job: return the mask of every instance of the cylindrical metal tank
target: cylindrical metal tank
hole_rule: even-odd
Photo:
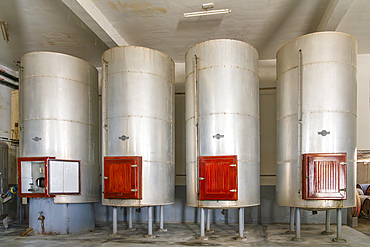
[[[30,226],[37,232],[43,232],[40,227],[39,212],[42,210],[45,218],[44,231],[64,234],[85,231],[94,228],[94,210],[90,203],[99,201],[99,177],[100,173],[98,155],[99,136],[98,131],[98,72],[94,66],[78,58],[63,54],[50,52],[31,52],[21,57],[20,89],[19,95],[20,101],[20,157],[35,157],[52,156],[58,159],[75,160],[81,160],[81,184],[81,195],[57,195],[53,198],[30,198]],[[79,211],[83,217],[77,228],[71,226],[70,217],[75,217]],[[66,217],[62,217],[57,213],[61,207],[65,207]],[[74,203],[71,209],[67,209],[69,203]],[[45,205],[45,210],[42,209],[39,205]],[[53,203],[59,203],[64,205],[57,205]]]
[[[186,68],[186,111],[185,115],[186,127],[186,140],[187,204],[194,207],[213,208],[238,208],[260,204],[260,170],[259,166],[260,160],[259,153],[260,149],[259,134],[259,99],[258,54],[255,48],[242,41],[221,39],[203,42],[191,48],[185,56]],[[198,194],[199,190],[199,175],[198,158],[204,156],[226,156],[229,155],[237,155],[237,200],[199,200]]]
[[[5,142],[1,141],[0,142],[0,195],[7,192],[8,190],[8,146]],[[0,216],[7,213],[7,209],[6,207],[7,205],[2,204],[0,200]]]
[[[356,111],[357,79],[357,42],[353,37],[347,34],[335,32],[320,32],[299,37],[285,44],[277,53],[277,148],[277,176],[276,195],[277,205],[319,210],[349,207],[354,207],[356,203],[355,197],[356,175]],[[346,162],[336,163],[310,163],[317,171],[312,170],[312,175],[305,175],[310,167],[303,169],[304,162],[302,157],[307,154],[318,155],[346,154]],[[346,165],[346,172],[340,194],[346,191],[346,199],[332,199],[331,191],[336,189],[334,183],[338,182],[338,175],[332,176],[328,173],[338,171],[342,165]],[[307,186],[317,186],[317,192],[321,192],[323,199],[318,198],[303,199],[307,189],[303,185],[307,180],[316,182]]]
[[[103,55],[103,93],[102,97],[103,103],[102,115],[103,119],[103,131],[102,135],[103,145],[103,163],[105,157],[142,157],[141,187],[142,199],[104,199],[104,192],[108,193],[107,188],[103,188],[102,201],[103,205],[131,207],[139,207],[170,204],[174,203],[175,176],[174,157],[174,63],[170,57],[158,51],[143,47],[128,46],[124,47],[117,47],[107,50]],[[103,169],[103,184],[108,175],[104,173],[104,164]],[[124,175],[120,173],[113,176],[117,177],[108,179],[116,179]]]
[[[0,138],[4,138],[7,139],[11,138],[11,132],[10,134],[11,126],[11,95],[12,89],[4,85],[0,85]]]

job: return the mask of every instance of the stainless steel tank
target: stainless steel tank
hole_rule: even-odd
[[[44,204],[45,232],[67,233],[72,231],[77,232],[94,228],[94,212],[91,202],[99,202],[99,178],[100,170],[98,156],[99,135],[98,130],[98,72],[94,66],[78,58],[63,54],[50,52],[31,52],[21,57],[20,95],[20,157],[33,157],[52,156],[58,159],[81,160],[81,195],[57,195],[53,198],[30,199],[30,226],[41,233],[39,214]],[[77,214],[86,215],[82,220],[87,223],[76,229],[70,226],[69,215]],[[57,214],[59,210],[66,217],[62,217]],[[67,204],[77,204],[72,206]],[[64,204],[57,205],[53,203]]]
[[[125,47],[117,47],[107,50],[103,55],[103,93],[102,97],[103,103],[103,131],[102,135],[103,145],[103,164],[104,157],[141,156],[142,160],[142,199],[104,199],[104,190],[106,194],[108,189],[104,187],[104,178],[108,178],[108,174],[104,174],[104,165],[103,170],[103,185],[102,204],[112,206],[139,207],[171,204],[175,201],[174,191],[175,187],[174,146],[174,62],[166,55],[158,51],[142,47],[129,46]],[[109,179],[115,179],[123,175],[116,173],[115,178],[109,177]]]
[[[11,105],[10,107],[11,101],[11,95],[12,89],[4,85],[0,85],[0,138],[9,139],[11,138],[11,131],[10,133],[11,127]]]
[[[186,158],[187,204],[194,207],[213,208],[238,208],[260,204],[260,171],[259,164],[260,160],[259,153],[260,149],[259,134],[259,99],[258,54],[255,48],[248,44],[240,41],[223,39],[219,40],[212,40],[201,43],[191,48],[185,56],[186,68],[186,111],[185,115],[186,127]],[[204,156],[227,156],[230,155],[237,155],[237,200],[198,200],[199,184],[199,175],[198,158]]]
[[[356,112],[357,80],[357,41],[351,36],[343,33],[331,32],[322,32],[302,36],[284,45],[277,53],[277,130],[278,136],[276,200],[278,205],[316,210],[355,207],[356,163]],[[348,160],[338,165],[346,165],[347,173],[345,177],[347,187],[339,190],[346,191],[346,199],[342,200],[322,199],[304,199],[303,193],[305,193],[302,183],[307,179],[313,179],[312,177],[303,175],[301,154],[346,154]],[[329,193],[333,189],[326,181],[318,181],[318,186]],[[323,163],[323,169],[318,176],[335,171]]]
[[[1,141],[0,142],[0,195],[7,192],[9,188],[8,185],[8,146],[5,142]],[[8,213],[7,212],[7,205],[5,205],[0,201],[0,217],[4,214]]]

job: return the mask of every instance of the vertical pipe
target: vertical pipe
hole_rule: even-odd
[[[337,240],[340,240],[342,236],[342,210],[343,209],[339,208],[337,210]]]
[[[160,230],[163,230],[164,229],[163,218],[163,205],[160,205]]]
[[[296,232],[295,239],[298,239],[296,240],[300,239],[300,208],[296,208]]]
[[[117,207],[113,207],[113,234],[116,235],[117,233]]]
[[[326,210],[326,219],[325,232],[328,233],[330,232],[330,217],[331,213],[330,210]]]
[[[243,211],[244,208],[239,208],[239,238],[243,238],[244,228],[244,211],[243,213],[244,209]]]
[[[200,237],[205,237],[205,230],[204,226],[205,216],[205,211],[204,213],[205,209],[203,208],[201,208],[201,224],[200,228],[201,232]]]
[[[133,212],[131,211],[133,211],[131,207],[129,207],[129,216],[128,214],[129,220],[129,229],[133,229],[133,214],[132,216]]]
[[[196,156],[197,162],[196,160],[197,168],[197,178],[198,182],[196,183],[197,185],[197,190],[195,191],[199,192],[199,106],[198,83],[198,59],[197,55],[193,55],[195,56],[195,65],[194,78],[195,82],[194,85],[195,105],[195,113],[196,133]]]
[[[19,219],[21,225],[23,219],[22,212],[22,205],[21,200],[23,199],[19,198],[18,202],[19,200]]]
[[[290,227],[289,231],[292,232],[294,232],[294,207],[290,207]]]
[[[148,208],[148,234],[149,236],[153,235],[152,230],[152,217],[153,219],[152,215],[152,211],[153,207],[151,206],[149,207]]]
[[[210,220],[210,209],[207,209],[207,227],[206,228],[207,232],[211,231]]]

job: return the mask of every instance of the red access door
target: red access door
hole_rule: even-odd
[[[131,157],[104,157],[104,199],[142,199],[142,157],[136,156]]]
[[[310,200],[345,200],[346,198],[347,163],[346,165],[347,153],[333,154],[314,153],[316,154],[303,154],[302,171],[303,199]]]
[[[237,159],[237,155],[233,156],[205,156],[199,158],[199,200],[238,200],[238,192]]]

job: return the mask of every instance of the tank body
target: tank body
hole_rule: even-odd
[[[40,217],[39,211],[44,211],[45,221],[45,232],[52,232],[64,234],[89,230],[94,228],[94,211],[87,203],[99,202],[99,176],[100,172],[98,152],[99,139],[98,128],[98,73],[95,67],[78,58],[63,54],[50,52],[31,52],[21,57],[20,90],[19,94],[20,102],[20,157],[39,157],[50,156],[58,159],[75,160],[81,160],[81,195],[58,195],[53,198],[30,198],[30,226],[37,232],[41,232],[40,221],[31,219]],[[67,207],[71,203],[76,204],[70,211],[80,211],[81,215],[85,215],[84,222],[87,224],[82,224],[76,229],[72,227],[68,217],[60,218],[56,212],[58,207]],[[38,205],[45,205],[45,210],[41,209]],[[53,203],[65,204],[59,206]],[[74,229],[73,232],[68,229]]]
[[[0,195],[7,192],[9,188],[8,185],[8,146],[5,142],[1,141],[0,142]],[[7,213],[7,204],[4,204],[0,203],[0,216]]]
[[[174,203],[175,197],[174,192],[175,184],[174,148],[174,61],[166,55],[158,51],[143,47],[128,46],[109,49],[103,55],[103,132],[102,136],[103,144],[103,157],[116,156],[142,156],[142,199],[105,199],[103,188],[102,201],[103,205],[130,207],[139,207],[170,204]],[[127,140],[119,137],[128,136]],[[104,175],[104,166],[102,172]]]
[[[258,205],[260,204],[260,170],[259,165],[260,161],[259,152],[260,148],[259,135],[259,97],[258,54],[255,48],[244,42],[233,40],[211,40],[199,44],[191,48],[185,56],[186,64],[186,111],[185,115],[186,127],[186,164],[187,204],[194,207],[215,208],[237,208]],[[218,156],[237,155],[238,171],[238,177],[237,181],[238,187],[238,200],[198,200],[199,184],[198,156]],[[197,132],[197,118],[199,127]],[[219,134],[221,138],[214,138]]]
[[[355,206],[356,166],[356,137],[357,57],[357,41],[351,36],[343,33],[331,32],[322,32],[302,36],[284,45],[277,53],[277,135],[277,176],[276,197],[278,205],[308,209],[322,210]],[[326,153],[330,154],[341,153],[347,153],[347,198],[343,200],[304,200],[302,196],[302,163],[299,159],[301,153],[305,154]],[[298,114],[301,114],[301,125],[298,121]]]
[[[0,138],[9,139],[11,138],[11,131],[10,133],[11,127],[11,95],[12,89],[4,85],[0,85]]]

